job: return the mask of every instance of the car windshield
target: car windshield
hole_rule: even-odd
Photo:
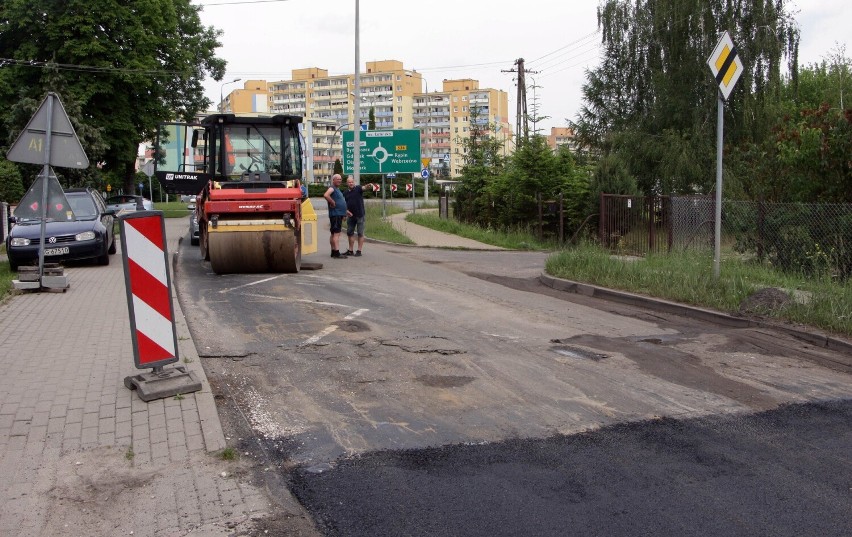
[[[89,218],[98,216],[98,211],[94,202],[88,194],[76,195],[68,193],[67,198],[72,210],[77,218]]]

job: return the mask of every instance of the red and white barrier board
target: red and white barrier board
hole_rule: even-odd
[[[162,211],[139,211],[122,216],[119,220],[127,296],[135,364],[137,368],[156,368],[178,361],[177,340],[171,292],[171,283],[168,268],[168,253],[166,248],[164,219]]]

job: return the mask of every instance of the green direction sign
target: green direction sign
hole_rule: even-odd
[[[360,131],[360,174],[407,173],[420,173],[421,169],[420,156],[420,131],[415,129],[407,130],[390,130]],[[343,131],[343,165],[344,173],[353,174],[354,146],[354,131]]]

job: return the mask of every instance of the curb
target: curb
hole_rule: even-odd
[[[846,354],[837,358],[839,363],[852,368],[852,342],[818,333],[808,332],[769,321],[746,319],[715,311],[617,290],[610,289],[554,277],[542,272],[538,278],[541,283],[556,290],[570,292],[654,310],[693,318],[735,328],[765,327],[781,331],[818,347]]]
[[[189,370],[195,373],[202,383],[202,390],[195,393],[202,434],[207,452],[212,453],[224,450],[227,446],[211,388],[202,365],[177,296],[174,281],[177,269],[178,251],[174,251],[172,255],[172,265],[171,269],[172,279],[172,299],[175,315],[175,322],[180,353],[183,357],[183,365]],[[181,236],[178,240],[178,246],[185,240]]]

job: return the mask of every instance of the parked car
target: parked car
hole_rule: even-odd
[[[109,255],[116,253],[116,238],[114,234],[114,211],[107,209],[99,193],[87,188],[66,190],[65,195],[75,220],[48,220],[45,225],[45,241],[44,256],[45,262],[61,262],[74,260],[95,259],[100,265],[109,265]],[[11,269],[17,272],[19,265],[38,264],[41,221],[39,217],[20,217],[16,215],[13,219],[14,224],[6,239],[6,251]]]
[[[133,212],[139,209],[139,200],[142,200],[142,206],[144,210],[153,210],[153,203],[149,200],[137,195],[117,195],[107,198],[105,202],[108,210],[113,210],[116,214],[120,214],[122,212]]]
[[[189,227],[190,241],[191,245],[195,246],[199,245],[199,228],[198,217],[197,212],[193,211],[190,215],[189,222]]]

